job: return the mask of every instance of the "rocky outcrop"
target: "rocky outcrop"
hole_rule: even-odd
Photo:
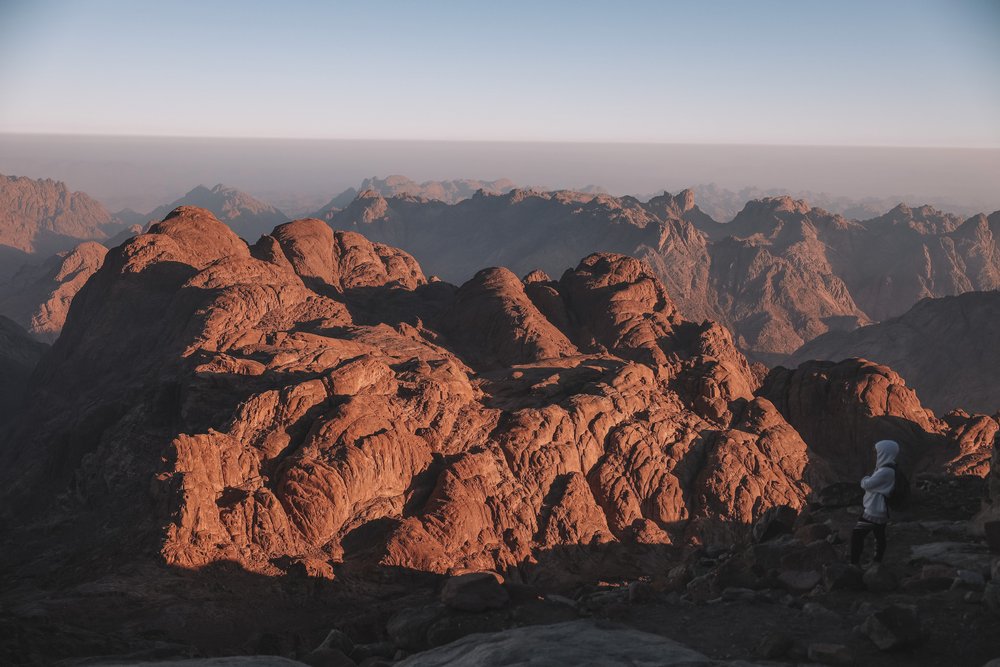
[[[873,443],[882,439],[893,439],[904,444],[900,458],[910,467],[924,457],[927,449],[942,444],[937,436],[946,426],[922,407],[916,395],[895,371],[857,358],[839,363],[825,362],[807,362],[793,370],[780,367],[770,372],[758,394],[770,400],[809,445],[828,460],[840,477],[847,479],[859,479],[870,471],[874,463]]]
[[[8,282],[0,286],[0,312],[11,318],[39,340],[50,343],[57,338],[63,326],[71,303],[76,294],[93,274],[100,268],[108,249],[98,242],[84,242],[73,249],[53,256],[41,264],[25,266]]]
[[[515,571],[521,579],[573,576],[557,565],[585,548],[682,545],[745,539],[757,517],[773,506],[802,507],[813,488],[869,465],[863,458],[876,435],[867,418],[907,419],[912,436],[947,441],[947,436],[891,371],[877,367],[775,371],[755,398],[757,379],[723,327],[687,321],[647,264],[622,254],[590,254],[555,281],[538,271],[522,282],[506,269],[486,269],[460,288],[428,280],[409,254],[309,219],[283,224],[251,247],[204,209],[181,207],[141,235],[114,249],[74,299],[62,334],[35,372],[31,404],[0,449],[4,512],[23,521],[44,511],[70,513],[75,527],[100,516],[102,529],[72,545],[86,549],[128,548],[188,569],[231,560],[256,573],[303,570],[329,578],[341,567],[387,568],[393,571]],[[42,507],[57,496],[70,503]]]
[[[811,359],[838,360],[854,357],[862,357],[890,367],[900,374],[917,393],[923,403],[939,414],[958,408],[990,415],[1000,410],[1000,388],[996,384],[995,369],[1000,368],[1000,347],[996,343],[1000,338],[1000,291],[966,293],[959,296],[923,300],[901,316],[850,332],[829,333],[806,344],[791,357],[790,363],[795,364]]]

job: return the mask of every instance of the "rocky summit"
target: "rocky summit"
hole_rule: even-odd
[[[976,505],[934,509],[949,522],[978,511],[999,425],[988,415],[933,415],[893,369],[867,361],[811,362],[762,374],[737,349],[727,329],[710,321],[690,321],[648,263],[620,253],[590,253],[558,277],[485,267],[459,287],[428,277],[410,254],[312,219],[289,221],[249,245],[207,210],[185,205],[111,251],[71,302],[62,333],[40,361],[23,395],[25,407],[6,418],[0,450],[6,603],[0,626],[19,629],[2,654],[48,660],[83,654],[191,655],[191,651],[277,653],[319,664],[351,664],[405,657],[473,633],[496,631],[495,650],[520,641],[510,626],[628,615],[635,605],[718,600],[746,606],[769,600],[791,610],[810,592],[868,585],[859,573],[835,570],[858,478],[872,469],[872,442],[889,437],[904,443],[904,462],[932,500],[940,478],[964,480]],[[908,537],[922,562],[947,565],[948,586],[981,595],[991,570],[978,542],[955,542],[954,527],[939,525],[941,540]],[[857,610],[874,651],[915,643],[911,611]],[[831,630],[800,652],[815,660],[845,660],[857,651]],[[688,651],[640,634],[654,629],[642,621],[606,640],[646,642],[644,651]],[[403,664],[430,664],[478,650],[467,641]],[[289,630],[304,616],[341,627],[320,644],[316,628]],[[765,651],[795,656],[791,641],[776,637]],[[137,613],[147,635],[132,634],[121,622]],[[21,362],[36,351],[14,327]],[[67,639],[48,644],[40,639],[53,622]],[[818,623],[829,616],[820,605],[806,615]],[[991,513],[979,521],[980,536],[993,529]],[[439,601],[425,599],[446,576]],[[674,617],[656,605],[648,619]],[[708,609],[690,611],[707,622]]]

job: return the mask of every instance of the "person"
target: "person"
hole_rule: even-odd
[[[891,440],[880,440],[875,444],[876,464],[874,472],[862,479],[860,485],[865,491],[863,499],[863,512],[852,531],[851,544],[851,563],[858,566],[868,533],[874,533],[876,546],[875,545],[874,563],[881,563],[886,550],[886,528],[889,518],[887,500],[895,485],[895,464],[899,451],[898,442]]]

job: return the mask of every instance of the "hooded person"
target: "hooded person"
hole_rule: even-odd
[[[860,485],[865,491],[863,499],[863,512],[852,532],[851,547],[851,563],[859,565],[861,556],[868,533],[874,533],[876,542],[874,562],[881,563],[886,549],[886,526],[889,518],[887,498],[892,492],[896,482],[895,464],[899,451],[898,442],[891,440],[880,440],[875,444],[876,464],[874,472],[862,479]]]

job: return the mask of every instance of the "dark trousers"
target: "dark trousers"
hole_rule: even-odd
[[[852,531],[851,542],[851,563],[856,565],[860,563],[861,556],[867,536],[870,532],[874,532],[876,544],[874,559],[875,563],[881,563],[886,549],[886,524],[871,522],[864,518],[860,518]]]

